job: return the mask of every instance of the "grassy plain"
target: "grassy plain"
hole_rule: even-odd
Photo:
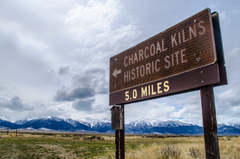
[[[0,158],[14,158],[25,159],[32,158],[36,159],[40,158],[53,159],[66,158],[70,159],[81,158],[99,158],[103,159],[108,158],[115,158],[115,139],[114,135],[98,134],[99,135],[89,134],[66,133],[40,132],[24,132],[18,131],[18,133],[12,131],[8,133],[5,131],[0,131]],[[126,159],[169,159],[167,158],[180,159],[205,158],[204,138],[201,136],[193,136],[149,135],[126,135],[125,138]],[[240,159],[240,137],[236,136],[224,136],[219,138],[219,143],[221,158],[226,159]]]

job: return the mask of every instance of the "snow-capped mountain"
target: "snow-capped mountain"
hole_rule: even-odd
[[[130,124],[136,126],[146,125],[154,127],[171,127],[186,126],[194,125],[195,124],[185,123],[178,120],[173,120],[163,121],[155,120],[147,119],[143,119],[141,120],[134,121],[128,124]]]
[[[111,123],[111,122],[108,118],[100,119],[84,118],[86,119],[80,119],[79,122],[81,122],[83,124],[90,126],[92,128],[101,126],[105,124],[106,123]]]
[[[37,118],[29,117],[28,116],[23,118],[22,118],[15,121],[14,123],[17,124],[22,125],[31,120],[36,119]]]
[[[7,118],[1,119],[0,117],[0,129],[10,129],[8,128],[13,129],[17,129],[21,127],[17,124],[15,124],[10,121],[4,120]]]
[[[98,133],[96,132],[103,133],[114,133],[114,130],[111,130],[111,121],[107,118],[102,120],[94,119],[89,118],[76,120],[69,118],[64,118],[49,116],[47,117],[38,118],[26,117],[21,119],[15,120],[10,119],[6,117],[0,117],[0,129],[24,129],[28,130],[51,131],[66,131],[89,132]],[[203,135],[203,127],[195,124],[187,123],[182,122],[178,120],[161,121],[157,120],[144,119],[138,120],[130,122],[125,124],[125,132],[131,134],[174,134],[181,135],[179,134],[186,135]],[[232,123],[224,124],[225,123],[218,124],[218,135],[240,135],[240,124],[235,122],[236,123]]]
[[[19,119],[20,118],[16,118],[5,116],[0,116],[0,119],[14,123],[15,121]]]
[[[139,120],[137,121],[130,122],[130,123],[125,125],[125,130],[130,133],[139,134],[152,134],[156,133],[159,134],[199,134],[199,135],[203,133],[203,128],[195,124],[185,123],[182,122],[178,120],[161,121],[155,120]]]

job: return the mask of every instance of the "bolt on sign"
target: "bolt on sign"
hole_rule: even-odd
[[[187,19],[164,31],[110,58],[110,105],[117,104],[124,104],[164,95],[175,92],[198,87],[203,85],[217,83],[219,80],[218,66],[214,65],[217,61],[211,13],[209,7]],[[193,71],[198,78],[192,76],[187,72],[191,72]],[[210,79],[206,77],[211,74],[216,75]],[[181,86],[177,85],[180,81]],[[190,78],[193,81],[189,81]]]

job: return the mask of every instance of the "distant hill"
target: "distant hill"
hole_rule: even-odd
[[[18,129],[33,130],[56,131],[84,132],[103,133],[114,133],[114,130],[111,130],[111,123],[108,119],[98,120],[89,118],[85,120],[75,120],[68,118],[67,119],[56,117],[34,118],[29,117],[25,117],[14,122],[11,120],[7,120],[7,118],[0,118],[0,129]],[[152,120],[139,120],[135,121],[125,124],[125,132],[129,134],[163,134],[186,135],[203,135],[203,127],[195,124],[188,123],[184,123],[180,121],[176,120],[162,121]],[[240,135],[240,123],[236,123],[232,124],[218,124],[218,135]]]

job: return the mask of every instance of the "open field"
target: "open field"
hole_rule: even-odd
[[[0,158],[17,158],[21,159],[28,158],[44,158],[49,159],[66,158],[70,159],[77,158],[114,158],[115,150],[115,139],[114,135],[100,134],[97,135],[91,134],[63,133],[57,132],[58,133],[48,132],[29,132],[17,131],[8,131],[0,131]],[[126,135],[125,139],[126,139],[125,145],[126,151],[126,159],[140,159],[144,158],[151,159],[165,159],[169,158],[180,159],[205,158],[204,138],[201,136],[191,136],[157,135]],[[240,159],[240,137],[236,136],[221,136],[219,139],[221,158],[226,159]]]

